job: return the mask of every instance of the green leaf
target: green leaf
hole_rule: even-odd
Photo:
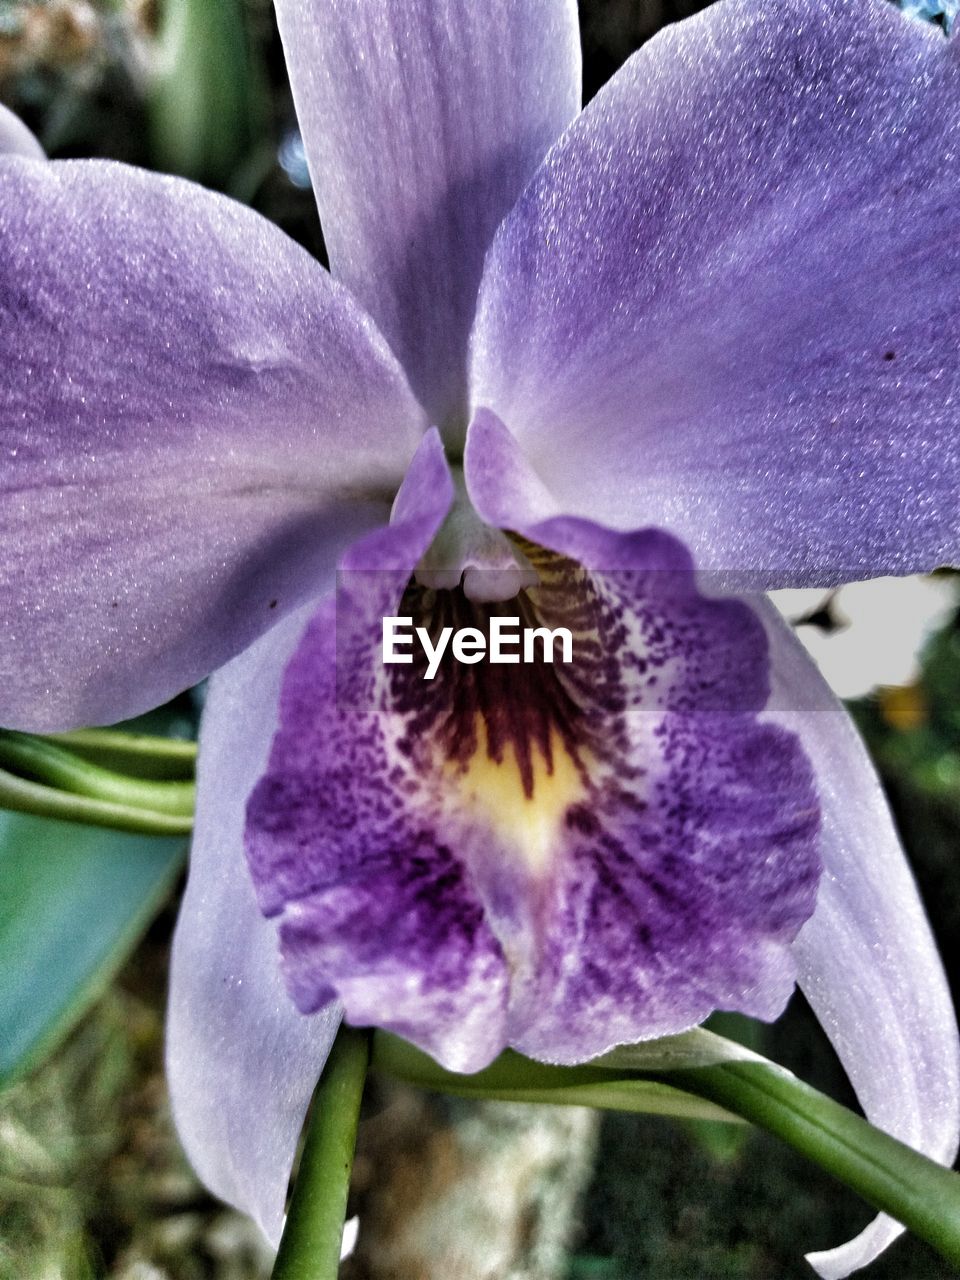
[[[7,771],[58,790],[131,809],[145,809],[148,813],[167,814],[183,819],[187,830],[191,827],[195,792],[192,781],[158,782],[114,772],[46,737],[0,728],[0,764]]]
[[[6,1085],[26,1072],[54,1047],[109,982],[170,892],[185,857],[185,839],[128,834],[0,811],[0,1085]]]
[[[87,825],[146,835],[187,836],[192,828],[192,815],[163,812],[75,794],[26,779],[0,768],[0,809]]]

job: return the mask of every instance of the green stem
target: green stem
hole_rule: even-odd
[[[82,729],[54,735],[44,735],[46,740],[109,769],[155,779],[188,780],[193,777],[197,754],[197,743],[191,740],[128,732],[114,729]]]
[[[561,1067],[535,1062],[507,1049],[488,1067],[470,1076],[448,1072],[428,1056],[398,1037],[378,1031],[374,1035],[371,1068],[417,1086],[459,1096],[507,1102],[544,1103],[552,1105],[588,1106],[605,1109],[740,1123],[739,1117],[700,1097],[692,1096],[661,1081],[639,1076],[635,1072],[619,1071],[593,1066]]]
[[[554,1103],[580,1102],[610,1110],[646,1110],[645,1094],[652,1084],[668,1087],[678,1096],[700,1099],[766,1129],[858,1193],[875,1208],[886,1211],[934,1248],[955,1267],[960,1267],[960,1176],[893,1138],[771,1062],[743,1061],[649,1073],[602,1068],[594,1064],[571,1068],[547,1066],[507,1052],[483,1072],[470,1076],[451,1074],[401,1040],[377,1032],[374,1042],[373,1066],[421,1087],[462,1095]]]
[[[29,778],[50,788],[133,810],[141,810],[188,820],[192,818],[195,795],[194,783],[185,781],[162,782],[130,777],[112,772],[69,751],[49,740],[11,731],[0,731],[0,766],[26,774]]]
[[[875,1208],[887,1212],[936,1249],[952,1266],[960,1268],[960,1176],[870,1125],[867,1121],[788,1073],[762,1063],[740,1062],[670,1073],[670,1081],[735,1112],[773,1134],[857,1192]]]
[[[58,790],[22,778],[0,769],[0,808],[89,825],[137,833],[172,836],[189,834],[192,828],[192,817],[173,815],[95,799]]]
[[[342,1025],[314,1096],[306,1140],[287,1218],[271,1280],[334,1280],[338,1274],[342,1237],[361,1100],[369,1058],[369,1034]]]

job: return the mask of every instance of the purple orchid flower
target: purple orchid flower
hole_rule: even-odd
[[[168,1063],[174,1111],[185,1146],[204,1181],[277,1237],[299,1126],[341,1017],[398,1030],[454,1069],[475,1070],[508,1044],[557,1063],[691,1026],[719,1007],[775,1018],[799,980],[874,1122],[944,1163],[956,1154],[960,1089],[956,1020],[925,918],[874,773],[848,718],[767,602],[706,593],[720,581],[772,588],[916,571],[958,558],[957,343],[960,249],[946,231],[958,194],[954,113],[960,82],[956,48],[880,0],[725,0],[655,37],[578,116],[580,63],[573,0],[277,0],[278,17],[331,262],[331,275],[255,213],[187,183],[114,164],[27,160],[23,138],[0,120],[0,439],[1,722],[34,731],[119,720],[160,702],[216,668],[204,714],[191,871],[172,958]],[[433,636],[447,619],[489,631],[513,610],[540,626],[568,623],[580,656],[569,666],[446,666],[428,683],[421,662],[386,669],[374,642],[383,613],[409,613]],[[872,1259],[901,1229],[882,1216],[849,1245],[811,1258],[822,1276],[841,1276]]]

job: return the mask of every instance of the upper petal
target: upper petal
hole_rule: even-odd
[[[875,772],[852,723],[795,637],[768,601],[758,605],[767,627],[772,661],[771,717],[797,734],[817,773],[823,822],[822,845],[824,871],[814,915],[802,929],[794,945],[800,985],[834,1045],[870,1121],[933,1158],[952,1165],[960,1132],[960,1049],[955,1012],[935,944]],[[868,1263],[904,1229],[883,1214],[857,1238],[841,1248],[809,1256],[820,1275],[835,1280]]]
[[[280,1234],[290,1173],[306,1109],[340,1021],[340,1009],[334,1002],[305,1019],[287,998],[276,957],[275,930],[258,909],[243,853],[244,803],[265,765],[276,722],[281,677],[312,612],[310,606],[291,615],[213,677],[210,683],[201,730],[197,807],[187,888],[179,914],[172,952],[166,1046],[167,1075],[173,1113],[182,1143],[199,1176],[215,1194],[252,1216],[275,1245]]]
[[[18,155],[34,159],[44,159],[44,152],[39,142],[27,126],[9,109],[0,102],[0,155]]]
[[[391,342],[432,420],[453,429],[465,427],[466,346],[484,255],[497,228],[549,147],[579,109],[580,53],[575,0],[361,0],[277,0],[277,14],[333,273],[353,290]]]
[[[561,139],[499,232],[486,266],[473,342],[472,402],[493,408],[516,436],[559,507],[627,528],[648,520],[678,532],[702,566],[762,570],[766,585],[795,585],[928,567],[960,557],[960,370],[955,339],[960,316],[960,240],[947,231],[960,194],[958,135],[960,47],[881,0],[721,0],[696,17],[664,30],[624,66]]]
[[[0,723],[39,730],[121,719],[155,705],[213,670],[317,590],[317,578],[356,533],[381,521],[425,423],[398,365],[370,320],[307,254],[256,213],[182,181],[98,161],[40,164],[9,158],[0,173]]]

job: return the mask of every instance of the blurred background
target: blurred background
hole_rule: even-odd
[[[106,833],[0,813],[0,1280],[255,1280],[269,1275],[270,1255],[253,1226],[209,1197],[186,1166],[169,1119],[162,1069],[162,1033],[169,943],[183,877],[184,841]],[[357,1280],[768,1280],[812,1276],[802,1254],[846,1240],[873,1216],[854,1196],[778,1144],[743,1127],[454,1102],[372,1082],[366,1104],[351,1199],[360,1239],[343,1272]],[[254,206],[322,258],[323,247],[269,0],[0,0],[0,99],[25,118],[53,157],[108,157],[193,178]],[[850,707],[886,784],[954,986],[960,998],[960,592],[955,574],[822,592],[780,593],[779,603]],[[587,96],[592,96],[628,55],[662,26],[704,6],[694,0],[580,0]],[[727,1019],[722,1026],[853,1106],[847,1081],[799,995],[782,1021],[766,1029]],[[903,1240],[864,1274],[875,1280],[944,1277],[944,1263],[916,1241]],[[147,728],[185,738],[195,736],[199,697],[185,696],[147,721]]]

